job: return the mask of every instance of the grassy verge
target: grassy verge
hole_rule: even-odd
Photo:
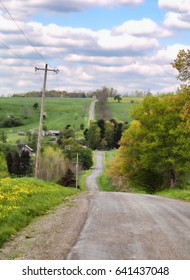
[[[17,232],[29,224],[34,217],[42,215],[46,213],[52,209],[57,205],[67,200],[69,196],[77,194],[79,191],[75,189],[62,187],[58,185],[49,183],[31,178],[26,178],[16,179],[6,178],[0,180],[0,248],[8,240]]]
[[[165,190],[155,193],[156,195],[163,196],[176,199],[180,199],[186,201],[190,201],[190,190],[186,189],[168,189],[166,190]]]
[[[90,175],[91,171],[91,169],[89,170],[82,171],[79,179],[79,183],[81,191],[86,191],[86,177]]]
[[[100,191],[104,191],[108,192],[112,191],[116,191],[116,189],[114,185],[113,185],[108,177],[108,176],[105,175],[105,172],[108,167],[107,163],[108,163],[111,158],[115,155],[115,151],[107,151],[105,152],[104,161],[104,170],[102,174],[98,177],[97,181]]]

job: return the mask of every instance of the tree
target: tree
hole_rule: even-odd
[[[64,157],[68,159],[72,162],[76,162],[77,157],[77,153],[78,155],[80,164],[82,167],[82,168],[86,170],[91,168],[93,164],[93,156],[92,151],[90,148],[84,147],[78,143],[74,140],[67,139],[63,141],[62,145],[64,156]]]
[[[178,70],[179,74],[177,78],[183,82],[189,82],[190,80],[190,52],[189,48],[186,52],[183,48],[182,50],[180,50],[177,56],[177,57],[172,64],[173,67]]]
[[[3,143],[6,143],[7,141],[7,137],[4,131],[2,131],[1,134],[1,139]]]
[[[64,157],[62,152],[61,149],[57,148],[54,148],[50,146],[49,146],[45,148],[42,154],[40,163],[39,172],[39,177],[44,180],[55,182],[57,182],[62,177],[63,177],[66,171],[66,169]]]
[[[92,149],[94,150],[99,148],[101,145],[101,137],[100,133],[101,131],[99,127],[98,127],[96,123],[91,123],[89,128],[86,132],[85,130],[85,133],[87,141],[87,145]]]
[[[65,128],[60,131],[57,142],[60,146],[61,145],[64,139],[73,139],[75,138],[75,134],[74,129],[70,126],[72,125],[67,125]]]
[[[118,148],[119,144],[118,143],[121,137],[123,129],[123,123],[119,123],[114,119],[109,120],[111,121],[106,121],[103,119],[101,119],[96,122],[95,121],[91,123],[89,129],[84,130],[84,135],[87,141],[87,145],[93,150],[98,149],[107,149]]]
[[[32,174],[32,163],[31,156],[30,156],[28,151],[22,151],[21,155],[20,156],[20,168],[19,168],[20,170],[19,175],[24,176],[31,176]]]
[[[36,110],[39,106],[39,104],[37,102],[33,104],[33,108]]]
[[[37,148],[38,135],[37,132],[33,132],[32,134],[32,132],[28,132],[27,134],[28,138],[28,144],[35,152]]]
[[[0,152],[0,178],[4,178],[9,176],[7,164],[4,153],[2,152]]]
[[[137,108],[133,114],[134,120],[128,129],[124,132],[120,142],[120,146],[117,157],[110,173],[110,175],[118,173],[125,177],[127,181],[140,185],[150,193],[154,192],[162,187],[174,187],[178,184],[179,185],[184,178],[190,167],[190,130],[188,126],[190,115],[190,109],[189,107],[190,99],[189,95],[180,94],[176,95],[168,95],[160,98],[156,97],[147,97],[143,100],[142,105]],[[188,112],[187,109],[187,103],[188,105]]]
[[[119,104],[120,102],[122,99],[122,98],[120,94],[118,94],[114,96],[114,100],[117,100],[118,102]]]
[[[61,178],[58,182],[58,184],[59,184],[66,187],[76,187],[76,180],[74,172],[69,168],[66,172],[64,176],[62,177]]]

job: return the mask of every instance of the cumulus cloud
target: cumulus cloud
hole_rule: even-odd
[[[164,26],[174,29],[189,29],[190,27],[190,1],[188,0],[169,0],[167,1],[163,0],[159,0],[158,3],[159,7],[162,8],[169,10],[168,14],[167,12],[166,14],[164,22]]]
[[[176,86],[176,73],[170,64],[176,56],[179,49],[188,47],[181,44],[171,44],[161,48],[160,38],[169,38],[172,34],[167,28],[173,28],[175,23],[175,28],[179,28],[180,24],[188,24],[187,11],[183,11],[178,7],[171,6],[173,2],[167,2],[167,6],[161,1],[159,1],[160,7],[170,9],[166,16],[163,26],[148,18],[143,18],[140,20],[128,20],[117,26],[107,29],[92,30],[88,28],[64,27],[54,23],[49,24],[45,24],[26,19],[26,16],[31,15],[37,11],[57,12],[59,6],[59,11],[66,12],[74,9],[77,11],[89,8],[95,6],[105,6],[141,4],[143,0],[124,0],[117,1],[113,0],[65,1],[58,1],[42,0],[37,1],[27,0],[23,6],[23,1],[17,0],[6,0],[6,7],[9,2],[9,7],[15,10],[17,21],[22,29],[29,37],[35,47],[48,63],[59,68],[60,74],[56,76],[59,80],[59,87],[56,83],[55,75],[52,73],[48,74],[48,79],[47,88],[53,88],[71,90],[91,90],[106,85],[115,88],[124,92],[139,89],[145,90],[154,88],[157,91],[163,91],[163,89],[171,89],[171,84]],[[23,35],[9,18],[0,13],[0,48],[1,52],[0,65],[0,71],[1,75],[0,84],[0,94],[9,90],[10,93],[41,89],[43,80],[43,73],[39,72],[35,73],[34,66],[43,66],[44,63],[35,50],[26,40]],[[17,54],[25,60],[22,60],[2,44],[1,41],[5,43]],[[10,73],[9,77],[6,73]]]
[[[180,13],[189,12],[190,10],[190,1],[188,0],[158,0],[158,6],[161,8],[167,9],[171,11],[179,12]]]
[[[125,22],[121,25],[113,28],[112,32],[117,35],[122,34],[129,34],[137,36],[152,36],[163,37],[167,37],[172,35],[172,33],[167,30],[164,29],[159,27],[154,21],[148,18],[144,18],[141,20],[130,20]]]
[[[55,1],[49,0],[40,0],[36,1],[30,0],[24,1],[24,5],[22,0],[7,0],[6,3],[6,7],[11,10],[12,15],[17,19],[26,18],[33,15],[37,12],[53,14],[51,13],[61,13],[78,12],[86,10],[93,7],[97,7],[110,6],[110,7],[117,6],[132,6],[143,3],[145,1],[143,0],[76,0],[78,1],[74,0],[65,1],[59,0]]]
[[[190,21],[189,16],[190,14],[186,14],[182,15],[177,13],[170,12],[166,14],[166,17],[164,21],[164,25],[170,28],[183,29],[189,29],[190,27]]]

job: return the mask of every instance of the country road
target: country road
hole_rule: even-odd
[[[129,259],[133,260],[140,259],[190,259],[190,203],[156,196],[124,193],[112,193],[98,192],[98,187],[96,183],[96,176],[101,172],[103,157],[102,152],[97,152],[96,157],[97,161],[94,170],[87,180],[87,188],[92,194],[87,220],[79,236],[77,241],[67,256],[67,259],[80,260],[94,260]]]
[[[89,112],[88,123],[88,127],[90,125],[90,121],[95,119],[95,114],[94,116],[95,112],[94,113],[95,109],[94,111],[95,107],[96,99],[92,101],[90,105]]]
[[[152,260],[163,259],[167,260],[171,259],[175,260],[184,259],[190,260],[190,203],[177,200],[148,195],[124,193],[113,193],[99,192],[96,181],[97,177],[101,172],[103,167],[103,152],[96,151],[95,156],[96,160],[94,168],[91,174],[87,179],[87,192],[81,194],[73,198],[69,199],[52,212],[36,219],[26,228],[15,236],[0,249],[0,260],[11,259],[34,260],[123,260]]]

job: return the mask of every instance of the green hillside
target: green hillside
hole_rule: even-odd
[[[70,124],[77,130],[82,122],[86,126],[87,126],[89,107],[92,100],[91,98],[46,98],[45,102],[45,106],[44,110],[46,114],[46,119],[44,119],[44,124],[48,130],[59,130],[65,127],[66,125]],[[18,136],[18,132],[21,131],[25,132],[25,133],[31,129],[38,129],[40,114],[41,98],[30,98],[18,97],[16,98],[12,97],[10,98],[0,98],[0,123],[1,123],[8,118],[12,117],[18,117],[22,120],[23,125],[15,127],[3,128],[1,126],[0,130],[5,132],[8,138],[7,139],[8,142],[14,142],[18,139],[20,139],[20,136]],[[36,109],[32,106],[36,103],[38,103],[38,108]]]
[[[142,98],[132,97],[124,97],[121,102],[118,103],[118,102],[113,99],[115,98],[109,98],[108,101],[109,110],[111,111],[112,118],[114,118],[118,121],[122,121],[124,122],[128,121],[129,122],[131,121],[131,117],[130,114],[135,107],[139,105],[142,100]]]

